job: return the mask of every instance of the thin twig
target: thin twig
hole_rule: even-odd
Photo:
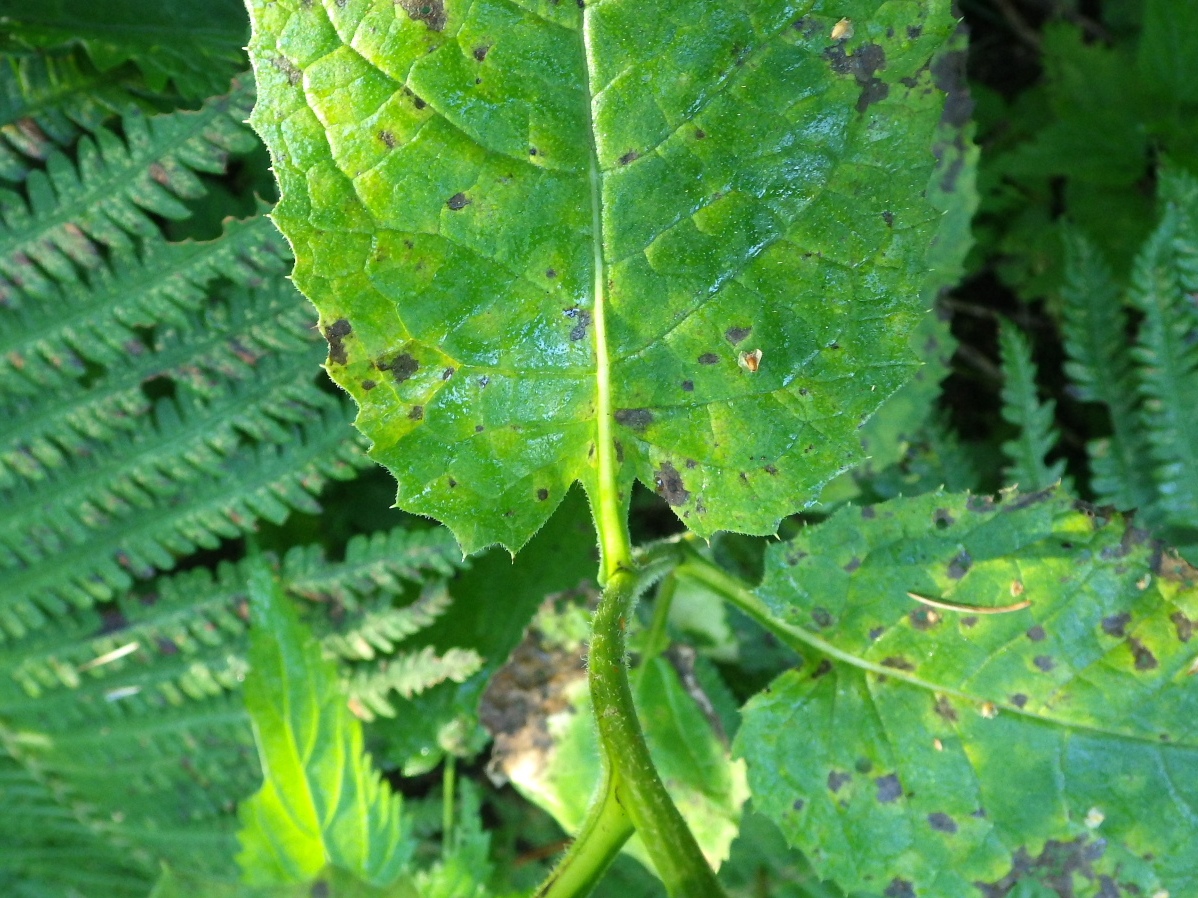
[[[929,598],[912,592],[907,592],[908,597],[921,603],[933,607],[958,612],[980,614],[1000,614],[1018,611],[1031,606],[1032,602],[1026,599],[1006,606],[990,607],[966,605],[947,602],[942,600]]]

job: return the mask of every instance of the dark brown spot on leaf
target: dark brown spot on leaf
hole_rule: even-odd
[[[842,567],[848,573],[854,573],[861,565],[861,558],[854,557]]]
[[[714,353],[709,352],[703,354],[698,357],[698,363],[705,365],[713,365],[719,363],[719,356]]]
[[[833,621],[833,617],[829,611],[822,607],[815,607],[811,613],[812,620],[818,628],[823,629],[832,625]]]
[[[329,361],[333,363],[343,365],[347,363],[348,359],[343,339],[353,331],[347,319],[342,318],[334,322],[327,327],[325,333],[329,348]]]
[[[832,663],[827,659],[823,659],[816,669],[813,673],[811,679],[817,679],[822,677],[831,672],[833,668]]]
[[[1155,669],[1159,666],[1158,661],[1154,654],[1139,640],[1133,637],[1128,639],[1128,644],[1133,654],[1135,661],[1135,668],[1139,671],[1146,671]]]
[[[892,227],[894,222],[894,217],[893,213],[885,209],[881,214],[885,224],[889,227]]]
[[[1046,633],[1044,629],[1041,625],[1035,625],[1028,629],[1026,633],[1027,638],[1032,641],[1035,642],[1043,641],[1046,637]]]
[[[310,898],[329,898],[330,892],[328,883],[323,880],[318,880],[311,885],[310,894]]]
[[[909,39],[914,40],[918,39],[922,34],[922,26],[918,25],[912,25],[907,27],[906,31]]]
[[[700,140],[704,139],[708,136],[705,131],[701,129],[696,129],[694,136],[695,138]]]
[[[868,636],[871,641],[877,641],[885,632],[885,627],[877,627],[872,629],[868,632]]]
[[[865,112],[870,106],[887,98],[889,94],[889,85],[885,82],[878,78],[873,78],[862,87],[856,105],[856,110],[860,113]]]
[[[1033,662],[1036,668],[1043,672],[1051,672],[1055,667],[1055,661],[1049,656],[1041,655],[1035,657]]]
[[[1121,613],[1104,618],[1101,623],[1102,628],[1104,633],[1112,637],[1121,638],[1125,636],[1125,629],[1127,624],[1131,622],[1131,614],[1126,612]]]
[[[639,154],[635,151],[630,151],[619,157],[619,165],[625,166],[639,158]]]
[[[407,417],[411,420],[419,421],[423,419],[424,415],[424,408],[420,404],[412,407]]]
[[[913,885],[910,881],[895,877],[889,884],[883,893],[884,898],[917,898]]]
[[[734,345],[738,344],[748,337],[752,331],[751,325],[746,327],[731,327],[725,332],[725,336],[728,341]]]
[[[1025,707],[1028,701],[1028,698],[1025,694],[1017,693],[1012,695],[1010,699],[1011,703],[1016,707],[1021,709]]]
[[[302,73],[297,66],[285,57],[280,55],[274,58],[272,62],[275,67],[286,76],[290,85],[295,86],[299,84],[302,80]]]
[[[375,381],[371,379],[366,379],[362,381],[361,386],[364,391],[369,391],[374,389],[378,385]]]
[[[767,464],[763,469],[766,473],[772,476],[777,476],[778,470],[775,466],[771,464]]]
[[[879,803],[891,803],[899,799],[902,794],[901,784],[897,774],[891,774],[874,779],[877,789],[877,799]]]
[[[570,339],[573,341],[579,341],[585,338],[587,333],[587,329],[593,319],[590,313],[584,310],[579,310],[576,318],[576,322],[570,332]]]
[[[549,491],[545,488],[541,488],[537,490],[536,496],[538,501],[544,501],[548,499],[549,495]]]
[[[948,815],[942,812],[936,812],[928,815],[928,820],[929,824],[934,830],[948,834],[956,834],[958,831],[958,826],[954,819]]]
[[[390,370],[396,382],[401,383],[411,378],[419,370],[419,362],[408,353],[404,352],[399,354],[389,363],[382,365],[376,365],[382,370]]]
[[[962,618],[960,622],[963,627],[968,628],[973,628],[978,622],[978,617],[970,615]]]
[[[851,780],[851,775],[847,773],[834,770],[829,773],[827,781],[827,787],[831,792],[836,793],[847,783]]]
[[[963,549],[954,558],[948,565],[947,574],[950,579],[957,580],[962,579],[969,570],[972,565],[972,559],[969,553]]]
[[[444,369],[442,373],[442,380],[444,381],[449,379],[453,376],[455,372],[455,368],[451,366]]]
[[[443,0],[397,0],[398,4],[408,15],[412,20],[424,22],[430,30],[438,32],[443,30],[447,21],[447,17]]]
[[[453,211],[461,210],[472,202],[463,192],[458,192],[448,199],[446,204],[449,209]]]
[[[396,145],[396,140],[393,134],[389,131],[385,130],[381,130],[378,134],[379,140],[389,149],[393,149]]]
[[[665,462],[655,473],[656,492],[664,498],[672,506],[680,506],[685,504],[689,501],[690,493],[685,487],[682,477],[674,466],[669,462]]]
[[[1171,622],[1174,623],[1178,640],[1184,643],[1188,643],[1192,637],[1194,632],[1194,621],[1190,619],[1181,611],[1176,611],[1170,617]]]
[[[914,671],[915,667],[911,662],[904,658],[899,656],[890,656],[882,660],[882,666],[894,669],[906,671]]]
[[[552,268],[546,269],[545,275],[548,279],[552,279],[556,278],[557,274],[556,270]]]
[[[955,724],[958,720],[958,714],[955,708],[946,696],[939,696],[934,709],[937,715],[947,722]]]
[[[939,614],[929,608],[920,607],[911,611],[908,616],[909,621],[914,628],[920,631],[926,631],[937,625],[941,619]]]
[[[636,409],[617,409],[614,416],[617,423],[639,432],[644,430],[654,419],[654,415],[647,409],[640,408]]]
[[[934,512],[933,517],[933,521],[936,528],[941,530],[946,529],[954,523],[955,519],[946,508],[937,508]]]
[[[798,812],[802,810],[805,804],[805,802],[801,799],[796,799],[792,805],[792,810]]]
[[[691,380],[684,380],[681,385],[681,390],[688,392],[694,392],[694,382]]]
[[[473,53],[473,57],[479,62],[484,62],[490,47],[485,45],[481,45],[474,48]]]
[[[863,519],[876,519],[876,510],[871,506],[866,506],[861,509],[861,515]]]

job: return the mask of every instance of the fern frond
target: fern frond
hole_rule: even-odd
[[[1198,289],[1198,284],[1179,264],[1183,258],[1193,258],[1187,231],[1192,234],[1198,207],[1186,209],[1175,203],[1167,203],[1161,224],[1148,240],[1133,266],[1129,303],[1143,315],[1133,355],[1138,365],[1138,388],[1143,401],[1140,419],[1149,444],[1159,498],[1152,508],[1152,518],[1193,527],[1198,526],[1198,346],[1192,338],[1198,325],[1198,316],[1187,296],[1187,288]]]
[[[1068,356],[1064,369],[1081,401],[1103,404],[1108,410],[1112,437],[1090,442],[1087,447],[1091,463],[1091,486],[1099,502],[1124,510],[1149,507],[1156,496],[1153,481],[1143,462],[1149,449],[1136,424],[1139,404],[1128,345],[1129,335],[1128,322],[1118,286],[1109,267],[1096,246],[1078,232],[1069,229],[1062,235],[1065,248],[1065,281],[1062,288],[1064,345]]]
[[[36,764],[25,758],[19,735],[5,727],[0,735],[0,792],[5,798],[5,837],[0,848],[0,867],[59,890],[53,894],[67,894],[66,888],[97,888],[97,894],[141,898],[152,879],[152,869],[129,856],[125,845],[116,846],[104,836],[103,826],[63,784],[57,782]],[[83,876],[74,876],[81,869]]]
[[[287,426],[313,414],[341,408],[339,401],[319,388],[310,375],[318,363],[318,352],[285,357],[273,356],[259,362],[259,380],[234,384],[214,401],[202,401],[188,394],[157,403],[151,425],[97,447],[94,456],[56,468],[53,476],[35,484],[22,484],[0,494],[7,513],[0,523],[0,571],[28,565],[85,544],[99,530],[111,527],[116,521],[173,501],[193,482],[218,475],[245,442],[245,438],[282,442],[290,435]]]
[[[1064,460],[1049,466],[1044,458],[1056,445],[1057,435],[1054,425],[1055,401],[1049,400],[1041,403],[1036,384],[1037,372],[1028,342],[1012,323],[1004,321],[999,332],[1000,353],[1005,380],[1002,392],[1002,418],[1019,429],[1016,437],[1003,443],[1002,448],[1010,463],[1003,473],[1007,482],[1029,492],[1044,489],[1060,480],[1064,470]]]
[[[428,627],[448,609],[453,600],[443,585],[428,589],[412,604],[396,608],[387,601],[374,603],[374,607],[361,609],[348,620],[338,620],[336,631],[323,636],[320,641],[325,652],[347,661],[372,660],[379,654],[388,654],[405,638]]]
[[[70,147],[83,131],[93,131],[106,121],[142,109],[148,111],[155,96],[142,85],[134,84],[120,72],[101,73],[74,51],[50,54],[0,56],[0,180],[17,183],[24,181],[31,170],[40,167],[52,152]]]
[[[288,283],[280,280],[261,290],[233,290],[227,302],[215,302],[202,314],[191,315],[182,326],[157,328],[151,348],[133,340],[125,346],[130,352],[123,364],[116,364],[97,380],[76,380],[48,391],[0,402],[0,492],[9,490],[19,481],[42,481],[71,459],[91,454],[96,446],[145,427],[152,403],[143,386],[153,382],[170,383],[189,394],[214,399],[232,387],[232,382],[244,382],[257,376],[256,364],[271,353],[295,354],[314,342],[309,313]]]
[[[189,215],[184,200],[200,196],[206,191],[196,172],[220,173],[230,153],[252,150],[256,142],[245,124],[254,98],[249,82],[235,82],[232,93],[210,100],[199,111],[149,117],[136,112],[122,119],[123,138],[102,127],[76,144],[77,162],[58,152],[47,157],[45,170],[31,172],[25,184],[28,200],[11,194],[0,200],[0,306],[14,306],[52,291],[55,281],[70,283],[76,276],[74,267],[97,268],[103,261],[106,249],[129,248],[132,236],[159,236],[151,214],[174,220]]]
[[[318,601],[333,601],[351,610],[361,598],[380,591],[396,591],[402,587],[401,581],[419,582],[431,574],[447,577],[469,566],[458,545],[448,530],[439,527],[421,530],[398,529],[353,538],[348,543],[343,562],[331,566],[317,547],[294,547],[284,557],[282,577],[290,592]]]
[[[82,606],[110,599],[131,585],[134,577],[173,567],[176,558],[203,548],[214,548],[222,538],[234,538],[252,529],[260,518],[279,523],[294,509],[316,513],[320,508],[313,497],[329,479],[348,479],[368,464],[359,442],[347,436],[348,410],[340,402],[317,415],[283,444],[246,447],[220,466],[216,476],[191,480],[165,503],[134,513],[126,506],[122,516],[104,520],[90,539],[71,551],[71,565],[54,556],[0,574],[0,638],[13,638],[46,624],[48,616],[59,616],[73,605]],[[101,517],[110,510],[97,509]]]
[[[445,681],[461,683],[484,666],[484,659],[473,649],[452,648],[439,656],[431,645],[413,653],[402,653],[375,667],[354,671],[347,685],[353,711],[361,719],[369,721],[379,717],[396,717],[396,709],[388,700],[388,695],[393,692],[406,699]]]
[[[244,668],[245,635],[248,625],[247,567],[244,563],[223,565],[215,572],[199,569],[155,580],[150,588],[120,597],[114,609],[77,609],[50,632],[0,648],[0,717],[43,705],[52,693],[78,696],[83,685],[94,686],[85,719],[95,722],[110,712],[125,716],[134,711],[153,711],[183,699],[186,687],[175,678],[197,665],[220,666],[211,676],[234,687]],[[407,606],[390,607],[393,598],[409,584],[436,580],[463,566],[453,538],[443,527],[419,531],[398,530],[350,540],[345,561],[331,562],[318,547],[291,550],[282,564],[282,580],[289,594],[328,602],[332,612],[313,616],[324,650],[344,658],[361,658],[363,643],[375,653],[388,653],[395,642],[427,626],[445,610],[448,598],[443,589],[431,588]],[[104,697],[115,689],[139,687],[116,707]],[[141,668],[154,668],[156,679],[138,678]],[[76,712],[54,709],[54,719]],[[361,608],[358,612],[344,613],[345,606]]]
[[[85,279],[73,274],[50,286],[34,301],[0,316],[0,395],[18,396],[59,389],[82,378],[91,364],[118,366],[145,349],[138,329],[183,324],[189,315],[202,308],[211,295],[210,285],[220,277],[247,286],[280,281],[291,262],[283,240],[264,216],[229,222],[222,237],[212,241],[168,243],[159,236],[145,240],[141,253],[128,249],[113,252],[111,264],[98,264]]]

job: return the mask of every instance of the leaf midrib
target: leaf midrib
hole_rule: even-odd
[[[606,328],[606,273],[603,224],[602,173],[599,163],[597,135],[593,104],[595,71],[592,61],[589,31],[592,9],[584,5],[579,33],[586,81],[586,112],[589,142],[588,177],[592,215],[592,241],[593,273],[592,320],[595,350],[596,401],[597,495],[591,499],[595,506],[595,521],[603,558],[604,577],[621,565],[628,565],[631,561],[619,493],[619,461],[616,454],[614,435],[614,411],[611,392],[611,366]]]
[[[1054,727],[1073,731],[1093,733],[1171,749],[1198,749],[1198,742],[1177,740],[1161,743],[1156,735],[1115,729],[1081,721],[1056,718],[1033,710],[1023,709],[1007,702],[973,694],[958,686],[935,683],[902,669],[888,667],[841,648],[802,627],[777,618],[754,591],[720,572],[711,572],[706,561],[699,563],[688,561],[675,571],[682,578],[689,577],[713,589],[795,651],[813,649],[828,658],[860,671],[898,680],[933,694],[947,695],[979,706],[988,703],[1001,710]]]

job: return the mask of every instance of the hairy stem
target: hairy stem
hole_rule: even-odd
[[[668,794],[655,767],[638,720],[629,683],[626,658],[625,629],[636,595],[637,579],[633,571],[619,570],[611,576],[595,616],[589,656],[589,683],[607,768],[617,791],[670,896],[677,898],[722,898],[724,893],[689,829]]]
[[[534,898],[576,898],[587,895],[595,888],[621,848],[634,831],[632,822],[620,801],[614,780],[609,771],[605,771],[603,782],[596,801],[592,805],[575,841],[546,881],[535,894]]]

